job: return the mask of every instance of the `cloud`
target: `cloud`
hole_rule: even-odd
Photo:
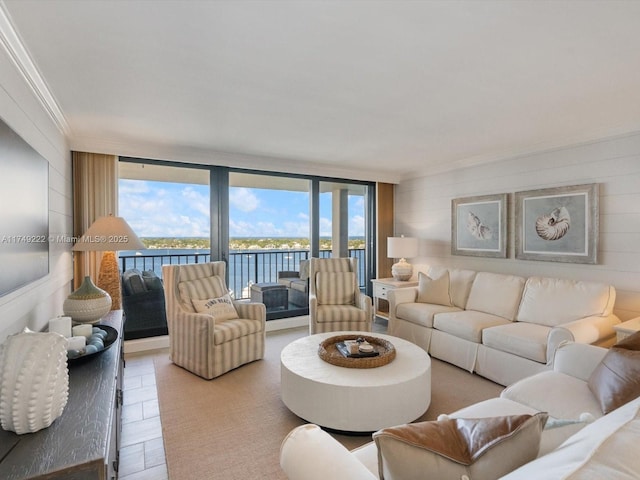
[[[256,195],[250,189],[243,187],[233,187],[229,189],[229,200],[230,206],[234,207],[241,211],[246,212],[255,211],[260,205],[260,201]]]

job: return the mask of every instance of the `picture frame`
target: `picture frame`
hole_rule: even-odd
[[[599,238],[599,185],[589,184],[557,187],[544,189],[515,192],[515,221],[516,259],[592,264],[596,264]]]
[[[452,199],[451,204],[452,225],[451,250],[452,255],[462,255],[493,258],[507,258],[507,193],[498,194]]]

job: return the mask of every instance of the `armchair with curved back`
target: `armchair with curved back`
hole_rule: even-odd
[[[212,379],[244,364],[263,358],[265,346],[266,324],[266,309],[264,304],[231,301],[239,318],[222,319],[210,313],[197,313],[208,300],[224,298],[228,291],[225,278],[226,262],[218,261],[202,264],[162,265],[170,346],[170,357],[172,362],[205,379]]]
[[[309,302],[310,334],[346,330],[371,331],[373,316],[372,299],[359,291],[357,258],[310,258],[310,285]]]

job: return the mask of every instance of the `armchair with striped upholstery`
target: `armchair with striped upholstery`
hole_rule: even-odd
[[[266,324],[266,307],[261,303],[231,302],[235,308],[238,318],[221,319],[225,317],[207,313],[197,313],[196,307],[202,311],[201,305],[209,300],[216,301],[228,294],[225,277],[226,263],[221,261],[201,264],[162,265],[170,346],[170,357],[172,362],[205,379],[212,379],[244,364],[263,358],[265,346]],[[229,307],[229,299],[225,307]]]
[[[372,301],[370,297],[360,292],[358,280],[357,258],[310,258],[310,287],[309,302],[310,334],[346,330],[371,331],[373,316]]]

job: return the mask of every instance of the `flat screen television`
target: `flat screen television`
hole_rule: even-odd
[[[49,271],[49,207],[48,203],[49,189],[48,185],[49,167],[48,162],[4,122],[0,119],[0,296],[4,295],[47,275]]]

